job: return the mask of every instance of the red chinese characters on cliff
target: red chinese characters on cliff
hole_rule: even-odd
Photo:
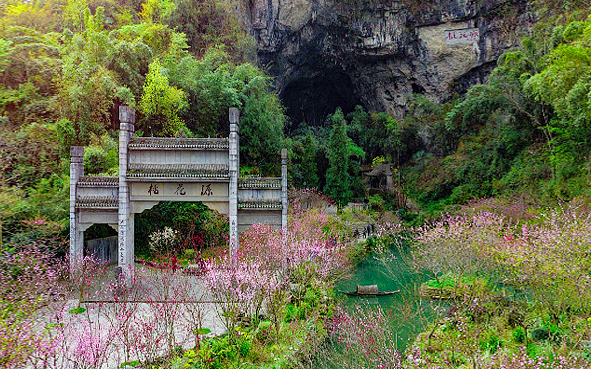
[[[444,31],[444,37],[446,44],[470,44],[476,42],[478,42],[479,38],[479,28],[468,28],[470,29],[448,30]]]

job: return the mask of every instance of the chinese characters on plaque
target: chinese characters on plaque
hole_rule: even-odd
[[[201,188],[201,196],[209,196],[213,195],[213,192],[211,188],[211,184],[206,184],[208,185],[202,185]]]
[[[158,195],[159,193],[158,186],[160,185],[156,184],[150,184],[150,186],[148,190],[148,194],[151,195]]]
[[[135,182],[131,184],[130,195],[132,201],[141,200],[139,201],[150,199],[176,201],[201,201],[198,199],[215,198],[222,198],[229,195],[228,183],[208,182]]]
[[[125,251],[126,247],[125,242],[125,232],[124,227],[126,227],[126,224],[122,219],[119,223],[119,236],[118,242],[119,244],[119,264],[121,265],[125,264]]]
[[[184,184],[178,184],[176,191],[175,190],[174,194],[182,196],[185,196],[186,194],[185,187],[184,189]]]
[[[469,44],[474,42],[478,42],[479,38],[479,28],[468,28],[470,29],[448,30],[444,31],[444,37],[446,44],[450,45],[457,44]]]
[[[150,196],[156,196],[165,194],[170,193],[171,189],[174,187],[173,195],[178,196],[186,196],[189,190],[193,190],[193,195],[204,196],[208,197],[214,195],[212,185],[211,183],[204,183],[206,184],[199,183],[195,184],[175,183],[150,183],[145,193]],[[168,192],[165,188],[169,188]]]
[[[238,241],[237,237],[238,233],[236,222],[237,221],[233,220],[232,221],[230,225],[230,250],[234,250],[238,245]]]
[[[151,196],[161,194],[159,189],[165,186],[164,184],[150,183],[149,187],[146,193]],[[200,191],[200,196],[205,196],[209,197],[214,195],[213,190],[211,187],[211,184],[199,184],[201,188]],[[176,188],[173,194],[179,196],[183,196],[188,195],[185,188],[185,184],[181,183],[177,183],[179,184],[175,184]]]

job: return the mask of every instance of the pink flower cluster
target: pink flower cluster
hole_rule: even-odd
[[[589,369],[589,363],[581,359],[574,357],[569,357],[561,356],[557,357],[552,360],[546,357],[537,357],[534,359],[528,356],[525,350],[523,348],[518,355],[507,355],[501,352],[493,356],[492,361],[484,365],[483,369]]]
[[[311,209],[320,209],[327,206],[334,206],[334,201],[316,188],[307,188],[305,189],[291,189],[288,195],[290,207],[290,211],[296,213],[305,211]]]
[[[334,221],[321,212],[309,211],[295,214],[291,217],[287,232],[275,230],[265,225],[256,225],[242,235],[241,247],[235,260],[231,260],[229,255],[225,254],[207,263],[205,279],[215,298],[225,302],[221,305],[229,333],[233,331],[239,316],[257,317],[264,308],[270,315],[289,299],[289,283],[295,282],[293,273],[297,271],[297,275],[305,275],[319,283],[331,283],[350,270],[345,248],[333,226]]]

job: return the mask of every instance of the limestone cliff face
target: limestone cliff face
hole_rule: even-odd
[[[455,92],[464,93],[470,85],[484,81],[501,53],[518,42],[521,36],[533,23],[527,0],[405,0],[382,2],[374,0],[250,0],[246,16],[248,25],[256,42],[259,61],[275,78],[276,86],[294,121],[306,120],[310,124],[318,123],[318,119],[338,106],[350,111],[355,104],[361,104],[367,109],[382,111],[401,117],[408,111],[408,96],[413,93],[424,93],[435,101],[445,101]],[[476,29],[479,35],[471,42],[449,44],[445,39],[448,30]]]

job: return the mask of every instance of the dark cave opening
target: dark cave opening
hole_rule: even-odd
[[[304,121],[310,126],[324,126],[327,115],[334,113],[337,107],[341,107],[345,115],[353,111],[356,105],[362,105],[355,95],[353,84],[349,76],[341,71],[329,70],[325,70],[320,72],[303,74],[289,83],[283,90],[280,96],[287,110],[286,112],[290,120],[287,130],[289,134],[299,127]]]

